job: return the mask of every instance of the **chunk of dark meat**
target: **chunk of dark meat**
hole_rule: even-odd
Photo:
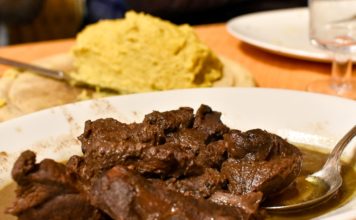
[[[280,191],[294,181],[301,171],[302,155],[298,149],[278,136],[259,129],[255,129],[246,132],[232,131],[224,136],[227,141],[229,146],[228,150],[230,158],[222,164],[222,173],[229,182],[228,187],[231,192],[238,195],[253,192],[261,191],[266,195],[270,195]]]
[[[232,130],[224,135],[224,140],[227,142],[229,158],[233,158],[239,160],[243,159],[251,161],[259,161],[270,160],[274,158],[283,158],[291,156],[295,156],[301,159],[301,154],[298,148],[297,148],[280,137],[276,135],[260,129],[253,129],[248,131],[243,132],[236,130]]]
[[[166,185],[171,190],[173,190],[183,194],[183,195],[187,195],[192,196],[196,198],[208,198],[217,190],[221,189],[224,180],[218,171],[214,169],[210,168],[206,168],[201,175],[189,177],[181,179],[172,179],[165,181]]]
[[[221,113],[219,112],[213,111],[209,106],[205,105],[201,105],[196,114],[193,127],[194,128],[199,130],[206,134],[208,137],[208,141],[211,142],[212,140],[221,139],[224,133],[228,132],[229,128],[221,122],[220,117],[221,119]]]
[[[241,161],[229,160],[223,164],[222,173],[229,181],[228,187],[230,192],[238,195],[252,192],[256,192],[260,191],[267,195],[270,195],[280,191],[289,185],[295,178],[298,174],[298,168],[293,158],[284,158],[282,159],[277,159],[269,161],[262,161],[251,163],[247,161]]]
[[[259,210],[258,212],[260,202],[262,201],[263,193],[259,192],[254,192],[248,193],[244,195],[237,195],[227,192],[220,191],[216,191],[209,199],[209,201],[211,201],[217,204],[230,206],[235,207],[242,209],[247,213],[251,215],[255,215],[259,213]]]
[[[192,197],[183,195],[166,189],[160,185],[156,185],[141,177],[130,172],[122,166],[116,166],[110,170],[102,177],[95,182],[91,191],[92,203],[110,215],[114,220],[159,219],[180,219],[178,220],[193,219],[199,220],[208,219],[224,220],[231,219],[252,219],[255,217],[246,213],[241,209],[222,205],[218,205],[202,199],[198,200]]]
[[[152,146],[156,146],[165,144],[165,137],[167,133],[193,125],[193,109],[189,108],[181,108],[177,110],[160,113],[156,112],[146,115],[143,123],[137,124],[138,123],[127,124],[121,123],[113,119],[100,119],[93,122],[86,121],[84,133],[78,138],[82,143],[82,149],[85,161],[87,167],[87,171],[94,173],[99,173],[112,167],[117,164],[132,165],[135,167],[135,163],[152,152]],[[155,163],[158,165],[171,165],[176,163],[176,159],[170,156],[159,163],[161,154],[159,153]],[[148,172],[152,170],[147,170],[150,166],[139,168],[144,172]],[[165,170],[153,168],[152,172],[157,171],[159,174]]]
[[[224,144],[214,143],[218,140],[222,140],[224,134],[230,130],[222,123],[220,119],[221,114],[212,110],[209,106],[202,105],[194,117],[193,109],[185,107],[177,110],[162,112],[156,112],[146,115],[142,123],[123,124],[113,119],[101,119],[94,121],[87,121],[85,125],[85,131],[79,138],[82,143],[82,148],[84,155],[84,161],[86,168],[84,179],[89,179],[98,174],[118,164],[128,166],[144,175],[153,175],[163,178],[178,177],[195,173],[199,173],[207,166],[220,167],[226,155],[226,150]]]
[[[225,141],[221,140],[217,140],[208,144],[205,146],[201,147],[199,153],[195,159],[195,163],[196,163],[198,167],[209,167],[214,168],[219,170],[222,164],[227,158],[227,145]]]
[[[21,220],[50,220],[48,219],[61,220],[69,219],[76,220],[94,220],[105,219],[104,214],[96,208],[90,205],[89,201],[81,194],[75,178],[66,172],[65,166],[49,159],[45,159],[41,163],[36,164],[36,157],[34,153],[30,151],[24,151],[17,160],[12,171],[13,179],[18,183],[17,198],[13,206],[7,209],[6,212],[16,216]]]

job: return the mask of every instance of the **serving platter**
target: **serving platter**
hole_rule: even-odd
[[[38,160],[49,157],[62,162],[74,154],[81,154],[80,147],[77,137],[83,132],[84,122],[88,120],[94,120],[100,118],[112,117],[124,122],[141,121],[146,114],[154,110],[162,111],[175,109],[182,106],[188,106],[196,109],[202,104],[207,104],[217,111],[222,112],[222,121],[230,127],[243,130],[255,128],[261,128],[279,135],[292,142],[312,145],[316,148],[331,149],[341,136],[349,130],[356,123],[356,103],[351,100],[325,95],[286,90],[254,88],[211,88],[207,89],[190,89],[117,96],[74,103],[40,111],[0,123],[0,187],[4,187],[11,182],[10,174],[13,162],[18,157],[19,153],[27,149],[37,152]],[[344,219],[351,219],[355,213],[349,213],[356,209],[356,194],[352,200],[345,205],[321,217],[322,218],[341,219],[337,217],[342,215]],[[344,159],[349,161],[353,158],[356,151],[356,141],[353,141],[344,153]],[[6,204],[0,204],[0,210],[4,208]],[[0,219],[4,219],[0,214]]]
[[[283,9],[259,12],[239,16],[228,21],[227,26],[228,32],[235,37],[247,43],[270,52],[285,56],[306,60],[322,62],[331,62],[331,55],[326,51],[311,45],[309,38],[309,32],[308,28],[309,22],[309,15],[308,8],[304,7],[302,8]],[[353,57],[354,61],[356,61],[356,57]]]

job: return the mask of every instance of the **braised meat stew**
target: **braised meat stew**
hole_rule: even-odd
[[[276,135],[260,129],[255,129],[243,132],[226,126],[221,120],[221,113],[213,110],[208,105],[201,105],[194,114],[193,108],[186,107],[164,112],[155,111],[146,115],[142,122],[126,124],[110,118],[86,122],[83,134],[79,136],[82,148],[83,155],[73,155],[64,165],[48,158],[37,163],[35,152],[24,151],[13,166],[12,175],[17,185],[16,202],[5,211],[21,220],[44,219],[112,219],[118,220],[147,219],[264,219],[265,213],[260,207],[261,202],[273,196],[292,184],[299,174],[302,166],[302,154],[298,148]]]

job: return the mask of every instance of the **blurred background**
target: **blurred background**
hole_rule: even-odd
[[[108,19],[121,18],[127,10],[132,10],[144,12],[169,20],[174,23],[179,24],[186,23],[194,25],[225,22],[236,16],[248,13],[266,10],[307,6],[307,0],[0,0],[0,45],[7,45],[39,41],[59,39],[75,37],[76,33],[87,25],[95,22],[101,19]]]

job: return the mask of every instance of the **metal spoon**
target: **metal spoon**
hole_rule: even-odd
[[[65,74],[66,73],[62,71],[49,69],[42,67],[30,64],[17,61],[8,59],[6,58],[0,57],[0,64],[16,67],[21,69],[30,70],[43,76],[49,77],[54,79],[68,81],[68,83],[71,79],[69,75]]]
[[[287,205],[269,206],[263,207],[267,210],[273,212],[296,212],[312,207],[319,205],[331,198],[338,190],[341,187],[343,180],[340,174],[340,168],[341,170],[340,162],[340,158],[343,151],[348,144],[356,135],[356,124],[351,130],[347,132],[343,138],[338,142],[329,156],[322,169],[312,174],[307,176],[305,180],[317,186],[324,188],[323,194],[304,202],[295,204]]]
[[[63,71],[50,69],[39,66],[26,63],[13,60],[1,57],[0,58],[0,64],[6,65],[18,68],[21,70],[29,70],[37,74],[54,79],[63,81],[71,85],[73,85],[88,89],[88,88],[96,90],[98,90],[99,87],[94,85],[89,84],[83,81],[80,81],[76,79],[73,79],[70,75]],[[105,92],[109,94],[119,94],[120,92],[112,88],[100,87],[100,90],[100,91]]]

